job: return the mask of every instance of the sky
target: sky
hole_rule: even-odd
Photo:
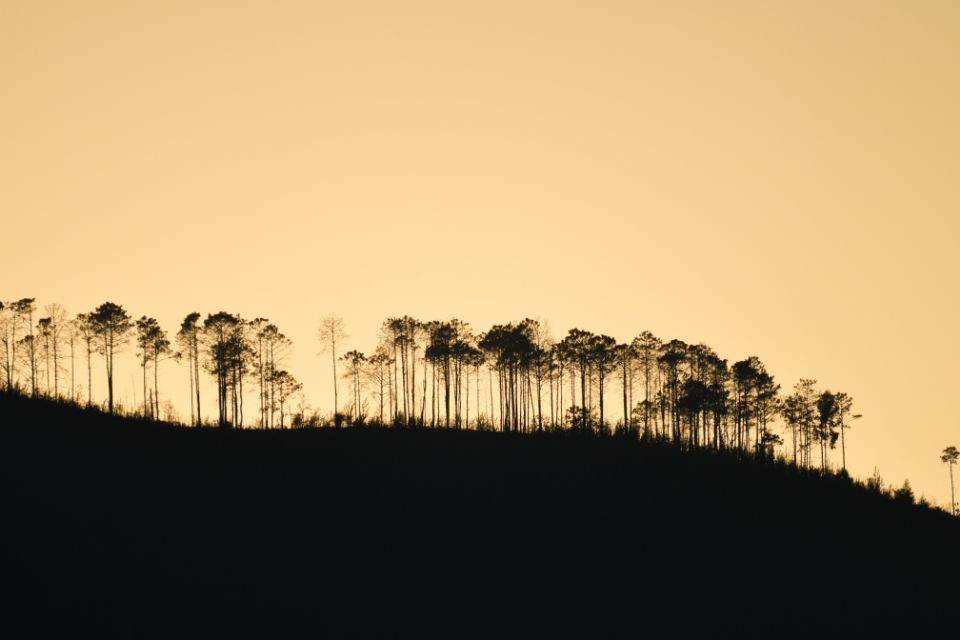
[[[0,300],[35,297],[40,306],[56,301],[75,314],[111,299],[138,316],[153,315],[173,334],[186,313],[226,311],[270,318],[295,342],[290,365],[313,406],[330,407],[332,381],[315,336],[319,318],[333,311],[344,317],[350,337],[344,347],[372,351],[383,318],[406,314],[423,319],[462,318],[478,330],[531,316],[548,320],[557,339],[574,326],[628,341],[642,331],[710,346],[731,362],[756,354],[787,392],[801,377],[852,395],[861,418],[847,435],[847,464],[854,476],[880,475],[946,506],[950,482],[939,452],[960,440],[956,414],[960,213],[960,3],[928,0],[531,2],[199,1],[140,2],[1,0],[0,13]],[[165,363],[161,390],[188,412],[186,372]],[[134,393],[138,372],[131,356],[117,370],[120,395]]]

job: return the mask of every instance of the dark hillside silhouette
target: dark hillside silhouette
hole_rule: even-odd
[[[371,428],[276,430],[190,429],[2,392],[0,396],[0,464],[7,517],[3,532],[6,588],[20,591],[18,613],[37,626],[62,624],[71,629],[112,628],[133,634],[242,629],[256,621],[273,630],[288,625],[320,630],[331,613],[329,595],[366,607],[372,620],[380,606],[403,606],[414,619],[441,619],[448,599],[492,614],[548,594],[580,601],[621,597],[655,616],[692,610],[715,613],[702,621],[716,630],[783,620],[801,598],[836,602],[830,616],[895,589],[899,607],[920,605],[937,589],[932,577],[956,565],[960,548],[960,522],[950,516],[816,470],[660,442],[572,432],[522,434],[448,430]],[[562,626],[562,617],[542,622]]]
[[[250,320],[229,312],[187,314],[174,337],[177,350],[155,318],[143,315],[135,322],[122,306],[108,301],[68,322],[65,309],[54,303],[43,308],[46,315],[34,324],[34,298],[0,303],[0,344],[3,348],[3,388],[37,396],[75,401],[81,394],[76,384],[77,353],[86,353],[86,405],[94,406],[92,355],[102,355],[107,377],[106,409],[129,416],[131,408],[114,405],[115,354],[126,347],[134,330],[142,385],[136,402],[143,417],[181,421],[173,402],[160,402],[160,361],[173,358],[185,366],[189,385],[186,399],[192,425],[214,424],[221,428],[269,429],[327,425],[421,427],[519,432],[570,431],[668,441],[684,447],[728,451],[761,459],[785,458],[801,468],[846,469],[846,432],[861,415],[853,413],[853,399],[848,393],[817,389],[815,379],[801,379],[788,397],[760,359],[754,355],[730,364],[706,344],[691,344],[679,339],[665,341],[645,331],[628,343],[575,327],[556,342],[545,322],[529,318],[477,331],[460,319],[422,321],[409,316],[386,318],[370,356],[356,349],[341,350],[348,335],[343,319],[332,312],[321,319],[317,334],[322,354],[329,353],[333,380],[333,413],[310,407],[300,379],[285,367],[294,343],[264,316]],[[216,387],[217,412],[203,413],[203,372]],[[341,376],[352,393],[348,406],[341,413],[339,394]],[[61,373],[66,376],[69,358],[70,389],[61,392]],[[251,419],[253,391],[257,390],[257,419]],[[840,463],[830,459],[839,442]],[[182,398],[182,390],[165,392]]]

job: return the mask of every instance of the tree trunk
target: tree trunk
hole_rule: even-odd
[[[159,354],[155,349],[154,358],[154,396],[156,412],[156,417],[159,421],[160,417],[159,394],[158,383],[158,370]]]

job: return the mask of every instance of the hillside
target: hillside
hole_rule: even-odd
[[[117,628],[136,634],[201,618],[239,625],[266,618],[295,624],[311,618],[329,592],[369,599],[411,597],[410,586],[428,580],[424,598],[450,596],[448,589],[485,591],[493,602],[571,588],[590,596],[628,591],[633,601],[662,601],[672,607],[747,607],[752,615],[790,616],[797,605],[790,595],[823,600],[823,612],[865,590],[908,585],[900,604],[938,592],[933,578],[960,558],[960,522],[941,512],[896,502],[844,479],[700,451],[681,451],[669,446],[563,434],[525,435],[431,430],[325,429],[269,432],[179,428],[5,394],[0,396],[0,465],[7,516],[3,531],[11,625],[60,624]]]

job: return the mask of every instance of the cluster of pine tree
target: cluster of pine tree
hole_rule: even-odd
[[[858,415],[852,413],[852,399],[848,394],[816,389],[816,380],[802,379],[786,397],[757,356],[730,363],[705,345],[663,340],[645,331],[628,343],[576,328],[557,341],[537,319],[499,325],[478,333],[461,320],[423,322],[407,316],[385,320],[372,356],[355,350],[337,354],[346,336],[342,319],[332,314],[321,320],[318,336],[334,370],[334,407],[330,419],[308,409],[299,381],[283,367],[293,343],[266,318],[246,319],[228,312],[187,314],[172,341],[154,317],[132,318],[123,307],[110,301],[70,319],[59,304],[46,305],[41,318],[32,297],[0,304],[0,345],[3,349],[2,372],[8,389],[77,401],[83,397],[75,362],[85,355],[87,404],[92,404],[93,355],[104,358],[108,411],[114,412],[114,354],[134,337],[142,376],[142,414],[160,420],[159,364],[171,358],[188,369],[190,424],[203,425],[201,381],[206,374],[216,387],[216,425],[227,427],[285,428],[328,424],[421,426],[512,431],[574,430],[603,434],[615,433],[673,442],[679,445],[748,453],[760,457],[773,457],[776,447],[786,444],[776,425],[789,435],[792,458],[799,466],[828,468],[830,451],[839,443],[845,469],[845,431]],[[352,395],[344,413],[339,411],[339,378],[346,379]],[[256,419],[244,402],[256,392]]]
[[[800,380],[791,396],[782,397],[779,385],[756,356],[731,364],[705,345],[675,340],[665,341],[645,331],[628,343],[619,343],[610,336],[573,328],[559,341],[552,340],[547,329],[535,319],[495,326],[475,334],[467,323],[458,320],[422,322],[408,316],[386,319],[372,357],[354,350],[342,356],[354,394],[347,418],[354,422],[370,421],[371,410],[377,423],[521,431],[573,429],[597,433],[619,432],[691,446],[740,451],[770,458],[784,439],[773,430],[779,418],[792,436],[793,459],[805,466],[814,465],[813,449],[819,450],[820,467],[828,466],[828,452],[840,441],[845,466],[845,430],[854,417],[850,395],[816,390],[814,380]],[[320,334],[329,343],[331,318],[325,320]]]

